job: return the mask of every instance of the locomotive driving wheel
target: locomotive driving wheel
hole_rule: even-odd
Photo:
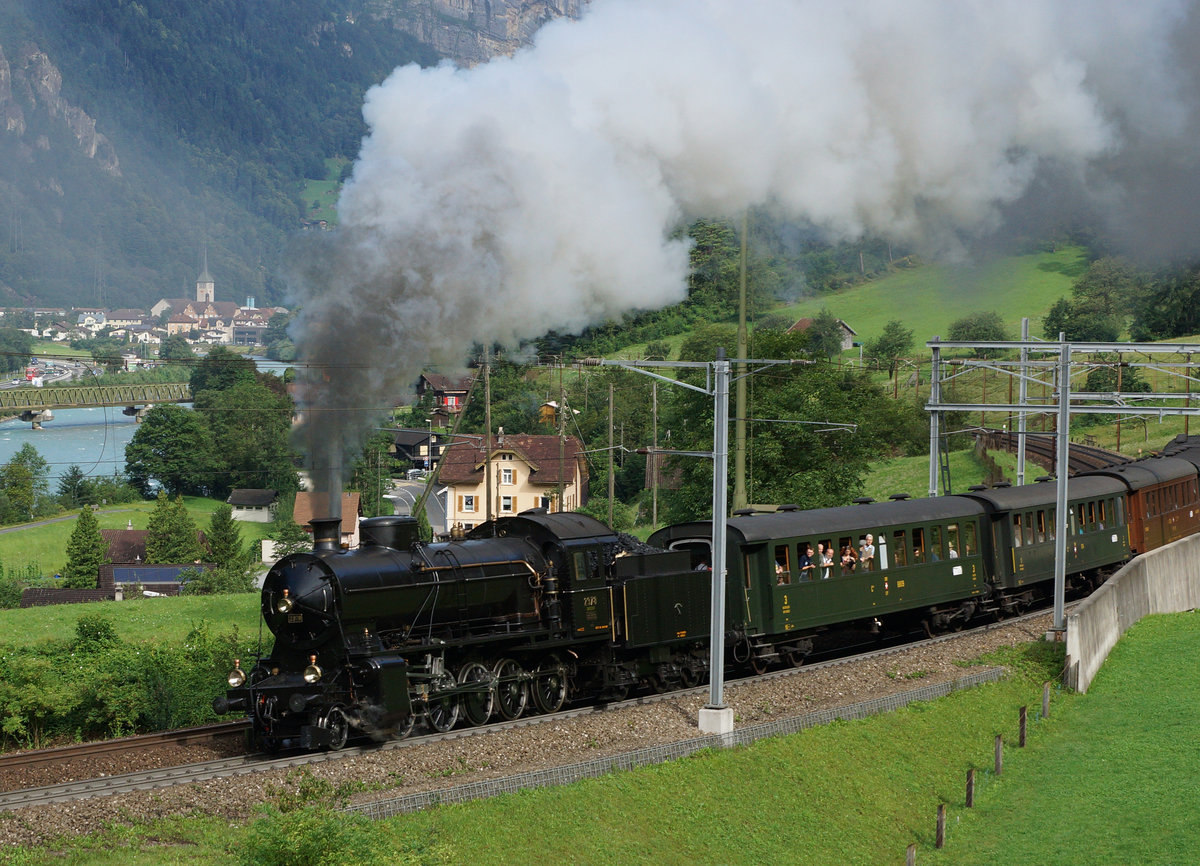
[[[458,676],[459,684],[471,689],[462,695],[461,702],[462,714],[471,725],[478,726],[486,724],[492,715],[495,702],[495,693],[493,689],[493,676],[491,671],[480,662],[472,660],[462,667]]]
[[[458,721],[460,710],[458,698],[453,693],[429,698],[427,703],[426,716],[427,722],[432,729],[438,732],[443,733],[450,731]],[[430,692],[448,691],[453,689],[455,685],[453,678],[443,674],[430,682]]]
[[[552,656],[538,668],[534,675],[532,686],[532,693],[535,705],[540,712],[546,714],[557,712],[564,704],[567,692],[567,681],[560,659]]]
[[[517,719],[524,713],[528,703],[529,694],[524,668],[512,658],[499,660],[494,668],[495,682],[496,708],[503,719],[510,721]]]
[[[349,733],[349,723],[341,708],[335,707],[330,709],[320,724],[329,732],[330,742],[327,748],[331,751],[338,751],[345,747]]]

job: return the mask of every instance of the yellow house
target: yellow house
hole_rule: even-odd
[[[445,447],[438,478],[444,486],[438,491],[445,499],[446,523],[440,530],[448,534],[456,524],[469,530],[488,519],[488,480],[491,488],[491,517],[509,516],[534,508],[545,508],[551,511],[572,511],[586,503],[588,471],[582,444],[578,438],[570,435],[561,441],[558,435],[502,434],[493,437],[490,462],[490,479],[485,479],[485,447],[481,440],[458,441]],[[560,482],[562,490],[561,509],[559,503]]]

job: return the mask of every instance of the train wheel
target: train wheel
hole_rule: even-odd
[[[415,721],[415,716],[410,715],[393,730],[392,737],[395,739],[403,739],[408,737],[411,733],[414,727]]]
[[[529,693],[524,668],[514,659],[502,659],[495,665],[494,672],[497,681],[495,689],[496,701],[496,708],[503,719],[510,721],[517,719],[524,713],[528,703]]]
[[[688,689],[695,687],[698,683],[699,677],[694,669],[686,664],[680,666],[680,680],[683,688]]]
[[[458,721],[460,711],[459,702],[456,696],[452,695],[429,698],[426,715],[427,722],[433,730],[444,733],[450,731]],[[443,676],[429,683],[434,691],[453,689],[455,683],[449,676]]]
[[[462,714],[471,725],[480,726],[487,723],[493,712],[495,701],[492,672],[480,662],[472,661],[463,666],[459,673],[458,680],[459,684],[473,689],[461,697]]]
[[[803,666],[807,654],[801,650],[794,648],[789,648],[786,652],[786,657],[793,668],[798,668]]]
[[[328,730],[330,737],[329,751],[338,751],[345,747],[348,739],[349,729],[348,721],[340,708],[333,707],[323,720],[323,726]]]
[[[561,709],[565,702],[567,691],[567,683],[565,673],[560,662],[555,658],[551,658],[535,671],[532,687],[532,694],[535,706],[542,713],[554,713]]]

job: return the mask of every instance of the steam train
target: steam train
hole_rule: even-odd
[[[235,662],[227,694],[214,700],[215,712],[248,714],[258,748],[341,749],[350,736],[405,737],[417,723],[436,731],[559,710],[567,701],[619,700],[634,690],[666,690],[695,685],[707,679],[711,573],[710,522],[701,521],[665,527],[641,544],[584,515],[536,510],[483,523],[460,539],[422,544],[412,518],[380,517],[361,522],[362,546],[342,551],[337,518],[313,520],[314,550],[283,557],[268,572],[261,593],[262,617],[275,638],[272,650],[245,670]],[[761,672],[771,665],[800,665],[808,655],[840,641],[870,639],[917,628],[933,633],[960,627],[975,617],[1016,615],[1052,592],[1056,521],[1056,484],[1036,483],[1017,487],[1002,484],[945,497],[888,501],[807,511],[784,505],[774,512],[734,516],[728,521],[725,642],[727,663]],[[1178,437],[1158,456],[1073,475],[1068,486],[1067,590],[1088,591],[1129,558],[1200,530],[1200,437]],[[832,565],[813,564],[809,549],[835,550]],[[853,555],[869,538],[875,556]]]

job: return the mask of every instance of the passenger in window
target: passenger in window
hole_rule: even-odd
[[[782,563],[776,561],[775,565],[775,569],[777,577],[777,585],[785,585],[788,581],[788,575],[786,570]]]
[[[829,579],[832,574],[833,557],[832,550],[832,543],[828,547],[823,543],[818,543],[818,557],[820,569],[820,577],[822,580]]]
[[[842,546],[841,555],[841,562],[843,574],[850,574],[854,573],[857,561],[855,552],[851,544],[848,543]]]
[[[958,558],[959,555],[952,542],[948,544],[948,558],[953,559]]]
[[[860,544],[859,551],[859,561],[864,571],[874,571],[875,549],[873,535],[868,533],[863,539]]]
[[[799,577],[799,581],[804,581],[811,580],[816,566],[813,560],[813,549],[811,544],[805,544],[803,553],[800,555],[798,563]]]

